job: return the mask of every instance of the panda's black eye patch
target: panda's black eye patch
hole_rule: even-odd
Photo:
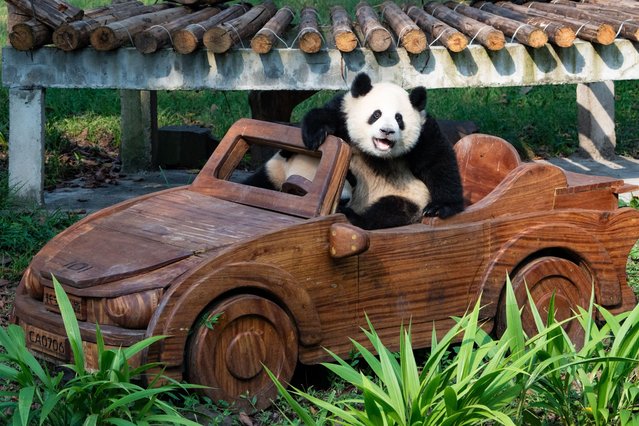
[[[396,113],[395,116],[396,122],[397,120],[398,125],[401,130],[404,130],[405,125],[404,122],[403,117],[400,113]]]
[[[376,122],[382,115],[381,111],[379,110],[375,110],[369,118],[368,120],[368,124],[372,124]]]

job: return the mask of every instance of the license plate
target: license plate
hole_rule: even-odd
[[[26,338],[27,346],[35,351],[44,353],[67,362],[70,358],[70,345],[67,337],[46,331],[34,326],[28,325],[26,328]]]
[[[68,297],[77,319],[80,321],[86,321],[86,302],[82,298],[75,296],[67,294]],[[50,311],[58,313],[60,312],[59,307],[55,294],[55,289],[48,287],[44,287],[44,292],[43,299],[46,309]]]

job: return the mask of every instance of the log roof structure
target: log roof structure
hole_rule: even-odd
[[[368,48],[377,53],[395,49],[403,49],[412,54],[418,54],[434,46],[443,46],[452,52],[460,52],[469,45],[478,44],[493,52],[503,49],[507,43],[518,43],[534,48],[542,47],[548,43],[560,47],[571,47],[575,41],[581,40],[603,46],[612,44],[617,39],[639,41],[639,2],[630,0],[617,1],[595,0],[580,2],[569,0],[554,0],[550,3],[533,1],[520,6],[506,1],[493,2],[477,1],[470,5],[458,1],[428,2],[423,6],[403,5],[389,0],[374,6],[362,0],[350,14],[343,8],[334,8],[323,23],[316,8],[306,7],[296,10],[289,6],[278,9],[269,1],[253,4],[238,2],[228,3],[212,0],[178,0],[182,4],[166,3],[146,6],[138,1],[127,1],[89,10],[80,10],[59,0],[5,0],[16,9],[14,20],[23,21],[10,26],[9,41],[16,50],[33,50],[45,45],[53,45],[60,50],[69,51],[90,47],[103,51],[133,46],[143,53],[148,54],[170,47],[180,54],[190,54],[201,47],[220,54],[234,48],[252,48],[258,53],[266,53],[272,48],[295,48],[312,55],[328,48],[350,53],[355,47]]]

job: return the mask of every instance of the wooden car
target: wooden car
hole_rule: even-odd
[[[247,404],[246,395],[257,398],[257,408],[266,406],[276,392],[262,365],[266,365],[284,381],[290,380],[298,363],[311,364],[329,360],[325,348],[346,357],[352,349],[349,337],[364,341],[361,329],[367,315],[390,348],[397,348],[400,325],[411,322],[414,348],[428,347],[433,327],[443,332],[481,296],[487,329],[500,326],[501,301],[507,276],[511,278],[520,301],[523,305],[526,283],[541,310],[555,292],[558,314],[566,318],[577,305],[588,305],[593,284],[596,302],[614,311],[629,310],[637,302],[625,279],[628,252],[639,238],[639,211],[618,207],[618,193],[631,189],[621,180],[570,173],[549,164],[522,163],[513,147],[500,138],[477,134],[465,137],[456,146],[468,209],[449,219],[424,218],[423,223],[368,232],[350,225],[343,214],[335,213],[351,154],[347,144],[330,136],[317,153],[304,150],[299,128],[244,119],[234,124],[192,184],[136,198],[92,214],[58,235],[33,259],[20,284],[15,304],[15,319],[26,331],[31,350],[59,362],[69,362],[70,352],[52,288],[52,273],[65,286],[79,321],[86,350],[95,352],[95,323],[99,323],[108,346],[128,346],[150,335],[169,335],[143,355],[139,362],[161,361],[173,377],[210,386],[207,392],[212,398],[233,401],[240,407]],[[266,145],[321,158],[315,177],[303,190],[293,183],[293,193],[272,191],[243,185],[230,177],[251,144]],[[535,328],[526,310],[523,319],[529,333]],[[568,326],[568,333],[579,339],[578,327]]]

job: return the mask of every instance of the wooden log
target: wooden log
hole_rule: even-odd
[[[7,32],[10,33],[14,25],[18,23],[29,21],[31,18],[31,16],[24,13],[10,3],[6,2],[7,10]]]
[[[137,15],[163,10],[171,7],[168,3],[146,6],[137,1],[122,3],[115,3],[107,7],[102,11],[93,15],[91,11],[87,11],[85,19],[61,25],[53,33],[52,39],[57,48],[67,51],[72,51],[89,45],[91,32],[101,26]]]
[[[263,54],[268,53],[285,32],[294,17],[294,11],[289,7],[283,7],[266,23],[264,27],[257,32],[251,41],[251,47],[256,53]]]
[[[28,21],[14,24],[12,29],[8,36],[11,46],[18,50],[27,51],[51,43],[52,32],[50,28],[36,19],[32,19]]]
[[[466,48],[468,43],[467,37],[456,29],[427,13],[422,9],[416,6],[412,5],[407,7],[406,13],[419,27],[431,36],[432,42],[438,41],[449,50],[453,52],[459,52]]]
[[[229,0],[174,0],[178,3],[189,6],[194,6],[215,5],[220,5],[223,3],[227,2]]]
[[[382,13],[381,11],[382,20],[387,22],[398,37],[398,44],[405,48],[409,53],[418,54],[422,52],[427,48],[426,37],[424,33],[401,9],[398,5],[391,1],[385,1],[382,5]]]
[[[362,1],[356,5],[356,16],[361,33],[362,33],[360,38],[363,40],[363,45],[375,52],[383,52],[390,48],[392,41],[392,37],[388,29],[381,24],[376,13],[370,5],[364,1]]]
[[[587,41],[604,45],[609,45],[615,40],[615,33],[612,27],[608,24],[594,25],[586,21],[573,18],[567,18],[557,14],[523,6],[516,5],[505,1],[501,1],[496,4],[503,7],[533,16],[539,16],[544,17],[571,27],[575,32],[576,36]]]
[[[449,1],[444,3],[450,8],[464,15],[489,25],[501,31],[511,38],[511,42],[515,39],[522,44],[535,48],[538,48],[545,45],[548,40],[546,33],[541,29],[528,24],[507,18],[453,1]]]
[[[613,29],[617,29],[616,34],[620,35],[625,38],[630,39],[634,41],[638,41],[639,33],[639,25],[630,21],[624,19],[618,15],[614,18],[575,7],[559,3],[550,4],[542,3],[530,3],[530,7],[535,9],[559,14],[568,17],[599,24],[609,24]]]
[[[353,30],[352,23],[344,7],[339,5],[331,7],[330,11],[332,26],[332,32],[335,42],[336,48],[342,52],[350,52],[356,48],[358,43],[357,37]]]
[[[155,12],[135,16],[119,21],[113,22],[98,28],[91,33],[90,40],[91,44],[96,50],[105,51],[113,50],[129,43],[133,44],[133,36],[138,33],[154,25],[166,23],[189,13],[189,9],[182,7],[177,7]]]
[[[582,3],[594,4],[606,7],[619,7],[626,8],[639,9],[639,6],[636,1],[632,0],[582,0]]]
[[[319,30],[318,19],[318,13],[315,8],[306,6],[302,10],[300,16],[300,29],[298,35],[300,51],[301,50],[306,53],[315,53],[320,50],[322,43],[322,35]]]
[[[618,19],[624,21],[628,19],[634,20],[639,18],[639,9],[626,8],[613,6],[604,6],[595,4],[583,3],[578,3],[568,0],[555,0],[553,3],[565,5],[573,7],[599,15],[603,15],[610,18]]]
[[[186,26],[185,28],[177,30],[172,34],[173,42],[173,47],[175,51],[181,54],[190,54],[202,45],[204,33],[214,27],[236,18],[247,12],[252,6],[248,3],[240,3],[231,5],[218,14],[204,21]]]
[[[215,53],[224,53],[244,38],[251,37],[276,13],[276,7],[272,2],[268,1],[256,6],[255,6],[245,13],[238,17],[216,26],[206,31],[203,36],[203,44],[209,50]]]
[[[454,27],[471,38],[471,43],[475,40],[488,49],[494,51],[502,49],[505,45],[505,38],[503,32],[494,28],[491,26],[455,12],[446,6],[436,2],[429,2],[424,7],[428,13]]]
[[[560,47],[569,47],[573,45],[576,37],[575,32],[571,27],[540,16],[531,16],[498,6],[488,1],[481,1],[473,4],[474,6],[482,10],[501,16],[538,27],[543,29],[546,33],[550,42]]]
[[[23,14],[36,19],[45,24],[51,28],[55,28],[67,22],[72,22],[80,19],[84,16],[84,11],[60,0],[7,0],[7,2],[14,6]]]
[[[195,23],[206,20],[220,12],[220,8],[216,7],[205,7],[193,13],[180,17],[165,24],[156,24],[145,30],[134,35],[134,45],[139,52],[146,54],[152,53],[165,46],[172,45],[172,41],[171,34],[175,31],[189,24]]]

